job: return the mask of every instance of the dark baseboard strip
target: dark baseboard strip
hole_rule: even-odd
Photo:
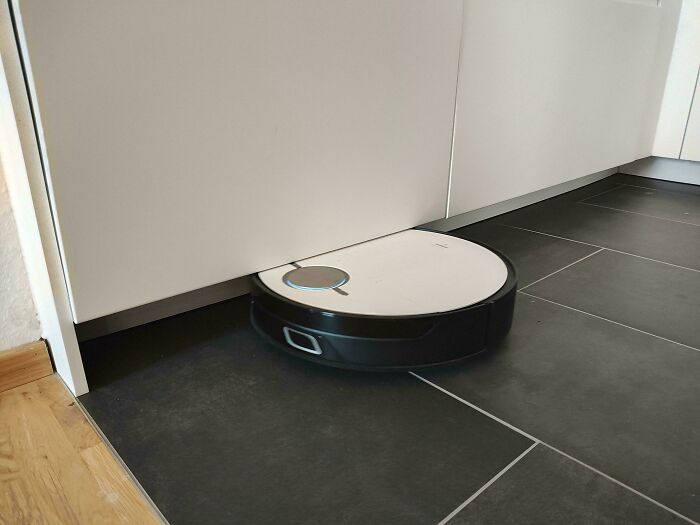
[[[250,292],[250,279],[247,275],[239,278],[227,281],[130,309],[80,323],[75,325],[76,334],[79,342],[85,341],[175,315],[246,294]]]

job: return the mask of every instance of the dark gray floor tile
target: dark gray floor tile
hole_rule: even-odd
[[[621,186],[616,189],[581,201],[587,204],[651,216],[667,220],[671,220],[700,226],[700,195],[696,195],[662,190],[651,188],[645,188],[629,186]]]
[[[597,250],[597,248],[587,245],[546,236],[517,229],[497,224],[492,219],[472,225],[450,232],[452,234],[466,239],[479,241],[499,251],[508,257],[516,267],[519,287],[528,285]]]
[[[617,173],[608,178],[610,182],[646,188],[650,188],[668,191],[683,193],[693,195],[700,195],[700,186],[696,185],[668,181],[620,173]]]
[[[528,293],[588,312],[700,349],[700,330],[698,323],[700,312],[700,273],[614,252],[602,251],[528,288]]]
[[[700,353],[603,320],[518,294],[513,329],[501,347],[460,367],[419,373],[440,386],[678,511],[700,520]]]
[[[495,222],[568,238],[700,270],[700,230],[697,226],[678,223],[572,202],[549,200],[494,218]]]
[[[548,525],[649,524],[683,524],[687,522],[588,469],[539,444],[484,492],[449,521],[450,525]]]
[[[263,342],[248,325],[248,298],[241,298],[83,344],[88,375],[94,390],[80,399],[171,524],[214,523],[297,524],[342,523],[425,524],[439,521],[529,446],[532,442],[407,374],[390,375],[349,372],[317,366],[293,358]]]
[[[613,175],[605,178],[598,181],[559,195],[545,201],[543,202],[577,202],[619,187],[622,184],[616,180]]]

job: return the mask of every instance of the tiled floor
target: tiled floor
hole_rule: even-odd
[[[461,236],[487,242],[511,257],[518,269],[520,289],[512,332],[499,348],[459,366],[410,374],[366,374],[322,368],[294,359],[265,343],[250,327],[244,297],[82,344],[92,392],[80,399],[171,523],[372,523],[423,524],[696,523],[700,517],[700,188],[617,174],[583,189],[453,232]]]

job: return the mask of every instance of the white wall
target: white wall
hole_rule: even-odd
[[[314,0],[284,3],[274,0],[141,2],[20,0],[21,15],[45,145],[47,164],[75,320],[80,322],[414,226],[443,216],[447,187],[462,8],[462,0]]]
[[[41,336],[40,326],[32,297],[18,238],[16,227],[2,169],[0,167],[0,351],[9,349],[19,345],[38,340]]]
[[[465,0],[464,29],[460,68],[449,215],[459,214],[648,156],[651,152],[681,1],[665,0],[657,8],[657,2],[602,0]]]

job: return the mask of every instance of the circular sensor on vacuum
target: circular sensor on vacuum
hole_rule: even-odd
[[[345,271],[334,267],[326,266],[309,266],[297,268],[286,273],[282,279],[284,283],[293,288],[304,290],[325,290],[337,288],[347,283],[350,277]]]

